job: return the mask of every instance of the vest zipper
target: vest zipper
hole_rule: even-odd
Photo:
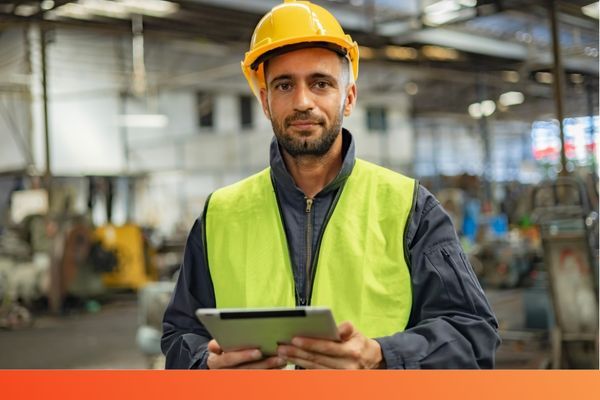
[[[322,228],[321,228],[317,242],[314,258],[312,261],[312,267],[310,271],[309,279],[307,283],[306,305],[311,306],[312,291],[317,269],[319,255],[320,253],[320,248],[324,233],[329,221],[330,220],[345,186],[345,182],[337,191],[325,217]]]
[[[309,287],[311,279],[312,246],[312,229],[313,231],[312,222],[312,211],[313,199],[305,197],[306,202],[306,206],[305,211],[307,220],[305,236],[306,240],[306,255],[305,272],[306,282],[305,280],[304,294],[301,300],[301,305],[306,305],[308,299]]]

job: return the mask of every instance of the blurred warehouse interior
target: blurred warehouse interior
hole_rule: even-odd
[[[139,292],[138,346],[147,356],[157,356],[161,317],[183,252],[185,237],[212,190],[257,172],[267,166],[271,127],[241,74],[240,63],[257,21],[277,0],[11,0],[0,2],[0,320],[0,328],[28,329],[33,313],[60,313],[74,304],[94,312],[116,292]],[[499,317],[505,345],[504,366],[520,368],[598,368],[598,118],[598,3],[590,0],[315,0],[333,13],[360,46],[359,106],[344,124],[355,135],[358,156],[420,179],[440,200],[453,219],[466,252]]]

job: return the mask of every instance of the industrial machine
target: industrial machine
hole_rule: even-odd
[[[583,185],[575,178],[561,177],[554,181],[539,185],[533,193],[533,207],[535,220],[540,225],[545,269],[547,273],[554,314],[555,324],[551,331],[552,349],[552,364],[554,368],[598,368],[598,320],[599,316],[598,299],[598,253],[597,249],[598,237],[598,212],[591,207]]]
[[[106,251],[114,252],[117,262],[115,268],[111,271],[103,274],[102,279],[105,286],[110,288],[129,289],[137,290],[143,287],[149,282],[157,280],[158,275],[156,267],[153,259],[154,251],[146,239],[142,230],[138,225],[132,224],[126,224],[121,226],[107,225],[95,229],[93,237],[102,247]]]

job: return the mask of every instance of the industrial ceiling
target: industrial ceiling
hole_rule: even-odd
[[[521,117],[553,112],[552,68],[554,64],[549,12],[551,2],[556,7],[563,66],[566,74],[564,95],[567,115],[584,115],[591,111],[597,114],[598,66],[598,4],[588,0],[551,1],[545,0],[322,0],[315,2],[328,8],[361,46],[362,62],[387,72],[392,65],[404,77],[395,81],[383,78],[360,82],[362,92],[380,93],[403,90],[414,96],[414,111],[419,114],[442,112],[465,113],[465,104],[483,97],[499,96],[503,91],[519,89],[539,101],[521,109]],[[133,15],[143,15],[143,34],[175,39],[188,38],[208,44],[224,45],[243,50],[249,41],[253,28],[264,13],[279,2],[275,0],[77,0],[47,0],[43,1],[13,0],[0,3],[0,36],[3,27],[38,21],[49,27],[88,29],[116,34],[131,35]]]

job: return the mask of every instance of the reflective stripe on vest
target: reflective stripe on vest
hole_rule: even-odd
[[[412,305],[411,281],[404,251],[404,232],[412,206],[416,181],[376,165],[357,159],[351,174],[348,178],[323,234],[316,267],[310,305],[330,306],[337,322],[350,321],[363,333],[369,337],[385,336],[405,329]],[[287,241],[270,175],[270,168],[259,173],[233,185],[217,190],[210,198],[206,213],[206,244],[210,272],[215,292],[217,308],[295,306],[295,288]]]

